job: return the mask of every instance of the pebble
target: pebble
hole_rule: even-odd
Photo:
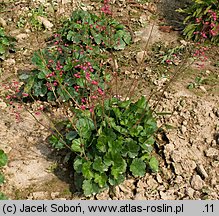
[[[204,86],[199,86],[199,87],[205,94],[207,91]]]
[[[204,182],[199,175],[193,175],[191,182],[192,189],[193,187],[195,190],[199,190],[202,189],[203,185],[204,187]]]
[[[197,164],[197,171],[202,177],[207,178],[208,178],[208,175],[204,168],[202,164]]]
[[[182,183],[183,179],[182,176],[177,176],[174,182],[178,184]]]
[[[211,143],[212,147],[218,146],[217,145],[217,141],[216,140],[212,140]]]
[[[49,20],[44,17],[40,16],[37,16],[37,20],[43,24],[46,29],[51,30],[51,29],[53,26],[53,25]]]
[[[136,55],[136,60],[138,64],[142,63],[142,62],[145,58],[147,56],[147,52],[145,51],[140,51],[142,52],[138,52]]]
[[[5,20],[1,17],[0,18],[0,26],[5,27],[7,26],[7,24]]]
[[[165,192],[160,191],[160,195],[162,200],[175,200],[175,195],[173,193],[175,192],[171,190],[169,190]]]
[[[186,189],[186,193],[191,199],[194,195],[195,190],[192,188],[190,187]]]
[[[161,184],[163,182],[162,178],[158,172],[156,176],[157,182]]]
[[[6,109],[7,108],[7,104],[4,102],[0,102],[0,109]]]
[[[184,125],[182,125],[181,130],[182,134],[184,134],[187,130],[186,126]]]
[[[23,40],[29,37],[29,34],[21,33],[15,36],[17,40]]]
[[[154,180],[154,179],[151,175],[147,181],[148,186],[152,189],[154,190],[155,189],[158,187],[158,184],[156,180]]]
[[[219,151],[217,149],[213,148],[209,148],[209,149],[205,151],[206,156],[209,157],[213,157],[219,155]]]

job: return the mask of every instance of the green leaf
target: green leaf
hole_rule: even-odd
[[[63,101],[68,101],[70,97],[68,93],[63,89],[62,89],[61,85],[59,88],[58,86],[57,92],[59,96],[60,96]]]
[[[6,51],[4,46],[0,44],[0,54],[4,54],[5,52]]]
[[[150,162],[149,160],[149,165],[150,169],[154,172],[158,172],[159,163],[157,159],[155,157],[151,157]]]
[[[108,170],[108,166],[107,165],[103,163],[102,158],[98,156],[96,156],[93,163],[93,169],[100,172],[106,172]]]
[[[85,161],[86,160],[81,159],[83,158],[77,157],[74,161],[74,162],[73,166],[75,171],[78,173],[82,173],[82,166]]]
[[[8,157],[1,148],[0,150],[0,167],[5,166],[6,165],[8,161]]]
[[[98,186],[90,180],[84,180],[83,183],[82,188],[85,196],[88,196],[96,194],[99,190]]]
[[[121,174],[125,173],[127,165],[126,161],[120,156],[115,159],[114,157],[114,165],[111,167],[111,171],[112,177],[113,175],[115,179],[119,179],[118,178]]]
[[[8,200],[8,199],[1,191],[0,194],[0,200]]]
[[[116,50],[123,50],[125,48],[126,44],[121,37],[120,39],[119,37],[119,40],[116,40],[115,44],[113,48]]]
[[[47,100],[50,101],[55,101],[56,98],[53,92],[48,92],[47,95]]]
[[[129,45],[131,41],[132,38],[130,33],[128,32],[126,32],[123,37],[123,39],[127,45]]]
[[[104,173],[98,173],[100,174],[96,173],[95,172],[94,178],[94,182],[98,184],[100,188],[101,188],[105,187],[108,179],[107,180],[107,175]]]
[[[145,175],[146,169],[146,165],[142,159],[136,158],[134,159],[133,160],[130,166],[130,170],[135,177],[139,176],[142,177]]]
[[[45,79],[46,77],[45,73],[46,72],[43,71],[39,72],[37,78],[40,79]]]
[[[109,177],[108,181],[110,185],[115,186],[121,184],[123,181],[124,183],[125,178],[125,174],[120,174],[122,175],[119,175],[116,179],[112,176]]]
[[[19,77],[20,80],[25,80],[29,78],[31,76],[28,74],[21,74]]]
[[[91,136],[92,132],[93,129],[94,131],[95,127],[92,119],[88,118],[81,118],[77,121],[76,125],[77,131],[78,129],[78,135],[79,133],[80,137],[82,137],[86,139],[87,139]]]
[[[99,45],[101,43],[102,39],[101,34],[94,34],[93,37],[94,37],[94,41]]]
[[[75,131],[71,131],[66,134],[66,139],[70,140],[70,141],[76,138],[77,134],[77,132]]]
[[[82,148],[82,146],[81,139],[74,139],[72,142],[72,143],[71,147],[72,151],[77,152],[81,152],[82,153],[84,148]]]
[[[44,52],[45,51],[40,52],[42,51],[36,51],[38,52],[34,52],[32,59],[32,63],[38,67],[38,68],[43,70],[44,68],[45,70],[45,65],[43,61],[44,54],[43,56]]]
[[[135,158],[137,156],[140,149],[139,144],[138,146],[137,142],[130,138],[127,138],[125,141],[124,150],[123,148],[124,157],[125,155],[126,157],[127,153],[130,158]]]
[[[0,174],[0,184],[1,186],[2,182],[3,184],[5,179],[3,174],[1,172]]]
[[[112,153],[108,152],[104,155],[103,160],[103,162],[109,167],[110,166],[114,163],[112,157],[111,158],[111,154]]]
[[[35,76],[30,76],[25,86],[24,87],[24,92],[28,93],[29,94],[30,93],[33,86],[35,82]]]
[[[84,162],[82,166],[82,171],[84,178],[88,179],[92,179],[94,177],[94,173],[90,170],[93,170],[91,169],[92,163],[91,161],[86,161],[88,162]]]
[[[99,151],[102,152],[106,152],[107,148],[108,139],[107,138],[104,134],[102,134],[98,137],[96,146]]]
[[[109,150],[112,154],[113,155],[121,152],[123,143],[123,137],[119,137],[117,140],[109,139],[109,136],[108,138],[108,144]]]
[[[33,86],[33,89],[34,93],[33,91],[34,96],[38,97],[38,96],[42,97],[45,96],[46,92],[47,94],[47,88],[43,82],[44,81],[37,81],[39,82],[35,82]]]

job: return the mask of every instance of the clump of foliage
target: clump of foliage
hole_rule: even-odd
[[[193,0],[194,2],[191,6],[183,10],[179,10],[177,11],[182,12],[187,14],[189,15],[185,18],[184,23],[186,26],[184,30],[184,35],[189,39],[193,39],[197,41],[202,40],[200,41],[204,41],[207,39],[214,43],[218,44],[219,42],[219,20],[218,22],[219,14],[219,1],[217,0]]]
[[[67,101],[71,98],[74,102],[81,103],[82,96],[86,98],[90,96],[90,92],[96,92],[96,94],[101,95],[104,88],[104,80],[109,80],[109,76],[104,71],[101,62],[109,56],[107,50],[111,49],[118,50],[124,49],[126,45],[131,42],[131,37],[129,32],[125,30],[125,27],[115,20],[103,14],[99,16],[89,12],[80,10],[73,13],[70,19],[63,23],[63,28],[55,34],[50,46],[42,50],[35,53],[32,59],[33,63],[37,66],[37,70],[33,70],[31,74],[24,74],[19,78],[25,83],[23,92],[27,95],[31,94],[35,97],[51,101],[58,100]]]
[[[26,26],[26,27],[28,26],[33,30],[39,31],[44,29],[43,26],[42,22],[40,22],[38,16],[45,17],[47,16],[47,12],[46,14],[45,9],[41,4],[38,8],[34,8],[30,10],[26,11],[23,12],[19,18],[18,23],[17,21],[17,26],[18,28],[22,28]]]
[[[7,156],[1,148],[0,150],[0,170],[1,172],[1,168],[7,164],[8,158]],[[0,185],[3,184],[5,179],[3,174],[0,172]],[[1,192],[0,193],[0,200],[4,200],[8,198]]]
[[[9,53],[11,51],[15,51],[14,49],[14,45],[15,39],[11,37],[6,35],[4,29],[0,27],[0,60],[5,60],[5,59]]]
[[[117,185],[123,182],[127,174],[131,174],[136,177],[144,176],[146,171],[149,170],[156,172],[158,169],[158,162],[152,155],[154,140],[154,135],[157,129],[156,120],[154,119],[145,97],[141,97],[137,102],[133,102],[131,99],[123,101],[113,96],[113,86],[110,81],[117,76],[117,72],[107,73],[107,69],[104,65],[104,61],[108,60],[111,56],[111,52],[124,49],[131,41],[131,36],[124,26],[109,16],[111,13],[109,1],[105,0],[100,17],[88,11],[74,11],[70,19],[64,22],[63,27],[53,37],[49,47],[35,53],[31,61],[38,67],[29,74],[23,74],[19,77],[24,83],[22,93],[23,97],[30,97],[50,101],[69,102],[65,104],[70,109],[71,114],[66,121],[60,122],[61,128],[51,135],[50,142],[54,148],[67,152],[65,156],[65,161],[69,160],[74,168],[75,174],[75,181],[79,188],[82,188],[85,195],[88,196],[99,192],[108,187]]]
[[[80,181],[85,195],[95,194],[108,187],[117,185],[123,182],[127,174],[129,173],[136,177],[141,177],[145,175],[147,168],[155,172],[158,171],[158,161],[151,154],[153,149],[154,139],[154,135],[157,129],[157,124],[147,103],[145,97],[141,97],[137,102],[131,102],[131,100],[122,101],[116,98],[105,99],[103,103],[98,105],[94,108],[94,112],[80,112],[77,114],[78,118],[72,121],[66,123],[66,129],[61,138],[58,134],[51,135],[50,141],[53,146],[58,149],[66,149],[75,155],[73,165],[75,172],[75,179]]]

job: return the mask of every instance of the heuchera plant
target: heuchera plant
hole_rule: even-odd
[[[219,1],[217,0],[193,0],[194,2],[190,7],[184,10],[178,10],[181,12],[188,14],[187,18],[184,20],[184,24],[186,24],[186,26],[184,30],[184,35],[189,39],[193,39],[197,41],[199,40],[204,41],[208,39],[217,44],[219,43],[219,19],[218,21],[219,15]]]
[[[109,57],[107,50],[112,49],[117,50],[124,49],[126,45],[131,42],[131,38],[130,33],[126,31],[124,26],[102,13],[100,17],[89,12],[80,10],[73,13],[70,19],[63,23],[64,27],[55,34],[51,46],[35,53],[32,59],[33,63],[37,66],[37,70],[33,70],[31,74],[23,74],[19,77],[25,83],[23,87],[23,92],[26,96],[31,95],[35,97],[50,101],[66,101],[71,100],[76,104],[80,104],[82,109],[85,108],[84,103],[91,99],[95,99],[103,94],[104,90],[104,81],[109,81],[110,77],[104,71],[104,69],[100,62]]]
[[[155,172],[158,171],[158,161],[151,154],[153,149],[154,139],[154,135],[157,129],[157,124],[147,103],[145,97],[142,96],[138,101],[134,103],[129,100],[123,101],[116,98],[105,99],[103,104],[96,105],[93,113],[87,112],[81,112],[77,113],[78,118],[76,120],[67,122],[65,132],[61,138],[58,134],[53,134],[50,138],[51,145],[58,149],[68,149],[74,156],[73,168],[74,166],[76,184],[83,188],[84,194],[88,196],[97,193],[110,186],[114,186],[123,182],[127,174],[129,173],[136,177],[141,177],[145,175],[147,168]]]

